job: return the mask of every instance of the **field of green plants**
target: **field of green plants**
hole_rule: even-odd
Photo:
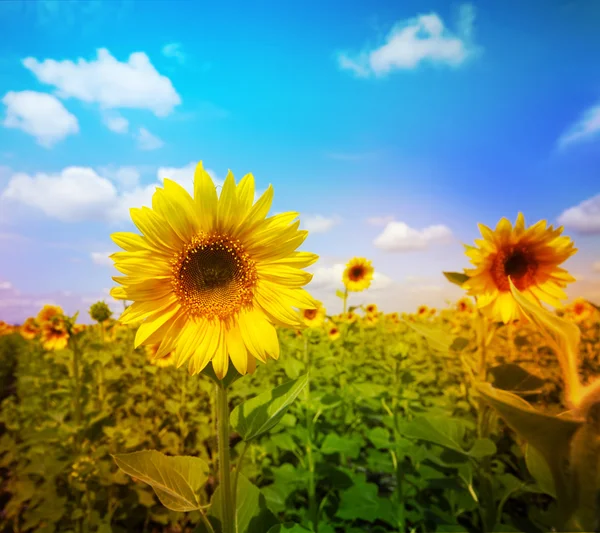
[[[352,317],[329,313],[325,322],[303,330],[277,329],[282,352],[278,360],[258,365],[255,373],[241,377],[231,365],[227,376],[230,417],[231,483],[235,485],[238,533],[315,532],[319,533],[589,531],[599,526],[593,484],[598,482],[598,437],[588,438],[581,429],[591,427],[557,415],[566,410],[558,349],[565,348],[560,336],[547,334],[537,322],[520,325],[485,322],[464,303],[439,311],[399,316],[350,308]],[[68,319],[65,345],[47,349],[35,332],[4,326],[0,340],[0,532],[221,532],[215,395],[209,369],[193,377],[167,359],[152,363],[146,347],[134,348],[135,327],[124,326],[96,311],[97,324],[78,328]],[[588,304],[586,318],[569,322],[581,331],[579,370],[583,382],[600,373],[600,323],[597,310]],[[185,456],[169,464],[169,456]],[[592,420],[600,419],[592,408]]]

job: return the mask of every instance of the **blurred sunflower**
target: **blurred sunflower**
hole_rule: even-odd
[[[84,324],[74,324],[72,330],[73,335],[76,335],[85,331],[86,327],[86,325]]]
[[[2,321],[0,321],[0,336],[4,335],[8,335],[14,332],[14,326],[8,324]]]
[[[362,257],[357,257],[350,260],[347,264],[343,274],[342,280],[348,291],[353,292],[361,292],[369,287],[373,278],[374,270],[370,260]]]
[[[334,325],[330,325],[327,330],[327,334],[329,339],[332,341],[338,340],[341,334],[340,331],[338,327]]]
[[[369,304],[365,306],[365,312],[369,315],[373,315],[378,313],[378,309],[376,305],[377,304]]]
[[[69,336],[65,322],[61,318],[55,317],[52,320],[42,323],[41,328],[41,339],[44,349],[49,351],[65,349],[68,343]]]
[[[355,313],[352,311],[348,311],[348,312],[340,314],[338,319],[342,322],[349,324],[353,324],[354,323],[358,320],[359,316]]]
[[[173,351],[160,358],[156,359],[151,363],[155,365],[156,366],[161,368],[165,368],[169,366],[173,366],[175,364],[176,360],[175,352]]]
[[[22,337],[28,340],[34,339],[40,332],[40,328],[36,321],[34,317],[28,317],[20,328],[20,333]]]
[[[433,316],[437,313],[437,309],[435,308],[430,308],[429,311],[429,316]]]
[[[322,306],[321,302],[317,302],[318,306],[313,309],[304,309],[300,311],[302,319],[306,325],[310,328],[315,328],[321,326],[324,321],[326,314],[326,309]]]
[[[387,317],[392,323],[396,323],[397,324],[401,323],[400,315],[396,312],[393,312],[389,314],[388,313]]]
[[[369,327],[373,327],[374,326],[378,323],[379,319],[379,315],[380,314],[377,313],[373,314],[368,314],[363,318],[363,322],[365,326]]]
[[[41,324],[41,323],[46,322],[56,317],[62,317],[64,314],[62,308],[58,306],[52,305],[45,305],[40,311],[37,316],[37,322]]]
[[[585,299],[580,297],[575,299],[565,310],[567,315],[571,318],[576,322],[582,322],[588,319],[595,313],[596,309]]]
[[[476,268],[464,269],[469,278],[462,286],[468,290],[468,294],[477,297],[477,306],[485,313],[506,323],[515,319],[524,318],[511,293],[509,279],[524,296],[539,305],[544,302],[557,307],[562,307],[560,300],[567,298],[563,290],[567,284],[576,280],[567,271],[558,266],[577,251],[569,237],[561,236],[563,227],[555,229],[543,220],[526,229],[523,214],[519,212],[514,228],[506,218],[501,218],[494,231],[482,224],[478,224],[483,238],[475,241],[478,247],[466,246],[466,254]]]
[[[473,312],[474,308],[472,303],[470,299],[466,297],[462,297],[464,298],[459,299],[456,305],[456,310],[460,313],[465,314],[469,314]]]
[[[418,307],[417,311],[417,315],[421,316],[425,316],[429,314],[429,310],[428,306],[424,305],[422,305]]]
[[[319,259],[316,254],[294,251],[306,238],[307,232],[298,229],[297,213],[285,213],[266,218],[273,199],[272,185],[253,205],[255,190],[253,175],[247,174],[236,187],[233,174],[228,172],[219,198],[214,184],[200,162],[195,170],[193,199],[181,186],[169,179],[164,179],[164,188],[157,188],[152,200],[152,208],[131,209],[132,220],[143,234],[117,233],[112,235],[113,241],[126,251],[112,254],[116,268],[125,275],[113,279],[124,286],[111,289],[112,297],[133,301],[119,319],[125,323],[140,323],[134,345],[161,344],[156,354],[158,359],[176,349],[177,368],[188,362],[189,373],[198,374],[211,361],[216,376],[221,379],[227,374],[230,359],[240,375],[255,371],[256,359],[279,358],[279,342],[274,325],[301,329],[305,324],[293,308],[308,309],[317,308],[315,301],[303,288],[313,277],[302,269]]]

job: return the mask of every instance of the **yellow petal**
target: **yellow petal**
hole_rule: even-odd
[[[208,174],[204,169],[201,160],[196,167],[194,178],[194,200],[196,204],[201,229],[207,231],[211,230],[214,226],[216,219],[218,201],[216,189],[212,180]]]
[[[239,327],[236,325],[227,331],[227,349],[232,362],[236,369],[241,375],[246,375],[248,368],[248,352],[244,343]]]

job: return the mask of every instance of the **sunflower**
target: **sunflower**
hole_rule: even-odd
[[[388,313],[387,317],[392,323],[399,324],[401,323],[400,315],[396,312],[393,312],[389,314]]]
[[[211,361],[217,377],[221,379],[227,374],[230,359],[240,375],[255,371],[256,359],[279,358],[279,342],[274,325],[302,329],[305,325],[295,309],[312,309],[318,307],[315,301],[302,287],[312,279],[312,274],[301,270],[317,261],[318,255],[294,250],[306,239],[307,232],[299,229],[298,213],[285,213],[266,218],[273,199],[272,185],[253,205],[255,188],[253,175],[247,174],[236,187],[233,174],[229,171],[218,198],[214,183],[200,162],[195,170],[193,199],[180,185],[169,179],[164,179],[164,188],[157,188],[152,200],[152,208],[131,209],[131,218],[142,234],[118,233],[111,235],[115,243],[125,250],[112,255],[117,269],[126,276],[112,278],[123,286],[111,289],[112,297],[133,302],[120,317],[121,322],[133,324],[142,322],[136,333],[135,345],[160,344],[156,356],[160,358],[176,349],[176,367],[187,363],[190,374],[198,374]]]
[[[20,333],[22,337],[28,340],[32,340],[40,333],[40,329],[34,317],[28,317],[20,328]]]
[[[304,309],[300,311],[301,317],[305,324],[310,328],[315,328],[320,326],[324,321],[326,314],[326,309],[322,306],[321,302],[317,302],[318,307],[311,309]]]
[[[524,296],[539,305],[544,302],[557,307],[562,307],[560,300],[567,298],[564,289],[568,283],[576,280],[567,272],[558,266],[577,251],[569,237],[561,236],[563,227],[555,229],[543,220],[526,229],[523,214],[519,212],[514,228],[506,218],[501,218],[494,231],[482,224],[478,224],[483,238],[475,241],[478,247],[466,246],[466,253],[475,267],[464,271],[471,278],[463,284],[469,294],[477,297],[477,306],[490,317],[500,319],[505,323],[515,319],[524,318],[510,291],[510,280]]]
[[[575,322],[583,322],[593,315],[595,311],[595,309],[588,301],[583,298],[576,298],[571,304],[571,305],[567,307],[566,312]]]
[[[341,333],[338,327],[334,325],[330,325],[327,330],[327,334],[329,339],[332,341],[338,340],[341,334]]]
[[[358,320],[359,316],[355,313],[353,311],[349,311],[345,313],[341,313],[338,317],[340,322],[342,322],[348,324],[352,324],[356,322]]]
[[[377,313],[373,314],[368,314],[363,318],[363,322],[365,326],[369,327],[373,327],[378,323],[379,319],[379,315],[380,314]]]
[[[369,287],[373,278],[374,270],[370,260],[361,257],[357,257],[350,260],[347,264],[343,274],[343,282],[348,291],[355,292],[363,291]]]
[[[429,316],[433,316],[437,313],[437,309],[435,308],[430,308],[429,311]]]
[[[456,305],[456,310],[461,314],[469,314],[473,312],[473,305],[470,299],[466,297],[462,297],[464,298],[459,299]]]
[[[65,322],[61,319],[56,317],[49,321],[42,323],[41,328],[41,339],[44,349],[49,351],[65,349],[68,343],[69,336]]]
[[[428,306],[424,305],[420,305],[417,310],[417,314],[420,316],[426,316],[429,314],[429,310]]]
[[[378,313],[378,309],[376,305],[377,304],[369,304],[365,306],[365,312],[369,315],[375,315]]]
[[[174,365],[176,360],[175,352],[173,351],[158,359],[156,359],[151,363],[153,364],[160,368],[166,368],[166,367]]]
[[[60,317],[64,315],[62,308],[58,306],[52,305],[45,305],[40,311],[37,316],[37,320],[39,324],[49,321],[55,317]]]
[[[14,326],[8,324],[2,321],[0,321],[0,336],[7,335],[8,335],[14,332]]]

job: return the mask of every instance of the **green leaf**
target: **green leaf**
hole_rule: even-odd
[[[337,296],[342,299],[343,299],[347,296],[345,296],[345,292],[340,290],[336,290],[336,296]]]
[[[401,320],[413,330],[423,336],[426,340],[431,349],[446,353],[450,350],[454,340],[452,336],[437,326],[433,326],[428,324],[413,323],[405,320]]]
[[[400,427],[400,433],[406,437],[422,440],[436,444],[463,454],[467,454],[463,448],[462,443],[465,433],[465,426],[460,421],[443,416],[429,416],[424,416],[418,417]]]
[[[451,350],[457,351],[461,351],[465,349],[469,344],[469,339],[462,337],[458,337],[453,340],[453,341],[450,347]]]
[[[325,454],[341,453],[346,455],[351,458],[355,459],[359,456],[362,442],[361,441],[362,439],[343,437],[335,433],[328,433],[321,447],[321,452]]]
[[[564,472],[564,465],[569,453],[571,439],[582,423],[581,421],[551,416],[541,413],[533,408],[529,403],[512,393],[493,388],[490,383],[476,383],[475,388],[481,394],[482,398],[496,410],[509,426],[541,454],[550,469],[556,490],[557,498],[562,509],[563,519],[571,513],[573,503]]]
[[[311,530],[306,529],[299,524],[289,523],[280,524],[275,526],[268,530],[268,533],[310,533]]]
[[[290,381],[248,400],[234,408],[230,416],[230,421],[233,427],[242,437],[245,442],[265,433],[274,427],[282,417],[295,399],[308,383],[308,373],[294,380]]]
[[[530,373],[518,365],[511,363],[507,363],[490,368],[489,372],[494,378],[493,384],[495,388],[508,391],[529,392],[529,393],[537,391],[544,386],[546,381]]]
[[[578,405],[580,400],[581,386],[578,370],[578,358],[581,333],[579,327],[574,323],[561,318],[529,300],[510,282],[510,286],[513,297],[523,312],[535,325],[542,333],[557,356],[562,373],[565,386],[565,396],[569,404]]]
[[[525,454],[525,459],[527,468],[539,487],[544,493],[556,498],[556,491],[551,471],[543,456],[537,449],[530,445],[526,445]]]
[[[201,504],[198,494],[200,489],[208,479],[208,465],[200,458],[188,456],[167,456],[155,450],[150,450],[112,456],[119,468],[129,475],[138,479],[152,486],[161,503],[170,510],[182,512],[191,511],[201,508]]]
[[[463,273],[455,272],[443,272],[444,276],[452,283],[462,287],[462,286],[469,278],[469,276]]]
[[[268,508],[266,504],[266,500],[260,489],[253,484],[240,472],[238,480],[236,503],[237,519],[237,533],[252,533],[268,531],[274,526],[278,524],[278,520]],[[221,531],[222,518],[221,487],[217,487],[212,499],[209,514],[210,521],[217,533]],[[208,533],[201,523],[196,529],[196,533]],[[234,477],[232,472],[232,487]]]
[[[221,380],[218,379],[211,364],[208,364],[201,372],[201,374],[207,376],[214,382],[218,385],[227,388],[232,384],[243,376],[239,374],[233,364],[229,365],[228,372],[225,377]]]

